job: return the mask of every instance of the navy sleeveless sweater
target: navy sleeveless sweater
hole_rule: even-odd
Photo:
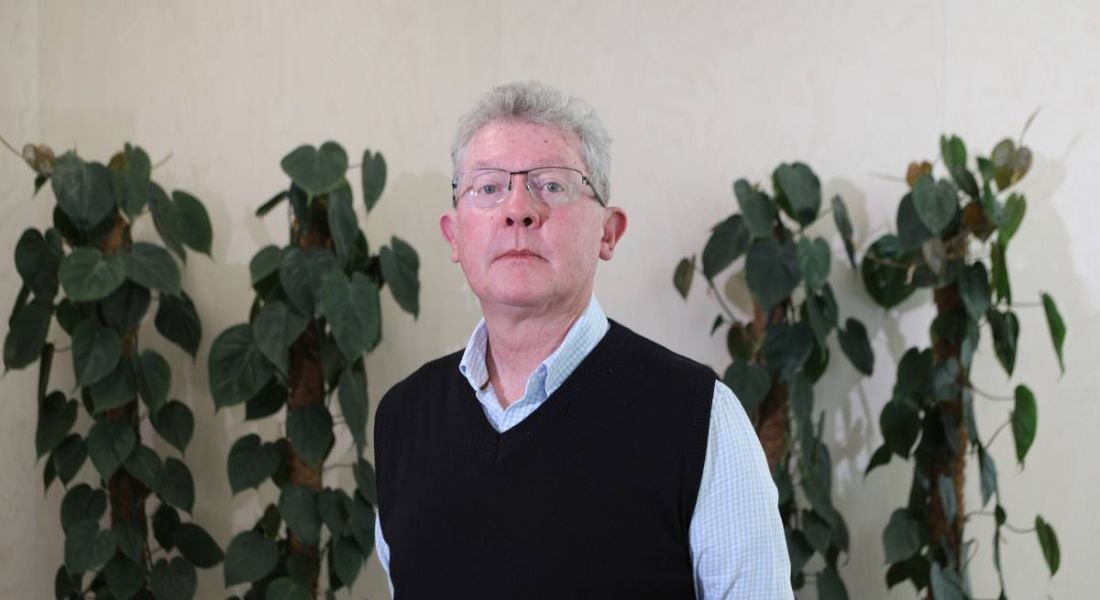
[[[708,368],[669,351],[612,321],[608,333],[560,387],[526,419],[502,434],[488,423],[469,383],[458,371],[461,352],[430,362],[386,393],[376,414],[375,443],[380,517],[384,536],[390,548],[390,575],[397,600],[428,598],[695,598],[688,535],[705,457],[715,374]]]

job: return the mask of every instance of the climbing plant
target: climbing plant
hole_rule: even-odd
[[[261,217],[283,202],[289,204],[289,244],[261,248],[250,262],[250,280],[255,296],[248,322],[228,328],[214,341],[209,358],[210,387],[217,408],[244,404],[246,421],[285,414],[285,436],[266,441],[254,433],[241,437],[231,446],[226,470],[234,495],[270,480],[280,489],[277,502],[270,504],[254,527],[235,536],[227,547],[224,567],[225,585],[251,584],[245,598],[307,598],[319,595],[321,566],[327,564],[326,594],[352,585],[373,547],[376,498],[374,468],[361,456],[366,442],[368,403],[364,356],[381,342],[380,289],[387,284],[399,308],[416,317],[419,310],[418,256],[413,247],[395,236],[373,256],[354,209],[352,189],[346,178],[348,159],[343,147],[331,140],[316,148],[305,144],[283,158],[281,165],[291,185],[256,210]],[[354,439],[355,457],[352,467],[356,488],[351,492],[324,485],[325,464],[334,444],[335,411]],[[367,150],[360,165],[363,203],[368,214],[381,196],[387,173],[383,155]]]
[[[863,323],[849,317],[841,327],[838,306],[829,281],[833,253],[827,241],[806,231],[821,217],[822,195],[818,178],[805,163],[781,164],[772,174],[773,196],[741,179],[732,186],[740,211],[713,227],[699,262],[694,255],[678,262],[672,281],[685,300],[697,271],[702,277],[722,310],[711,327],[711,335],[725,327],[728,350],[732,361],[721,378],[736,394],[754,424],[779,491],[779,508],[786,531],[794,587],[800,589],[812,574],[820,598],[827,599],[848,597],[836,567],[839,555],[849,549],[848,526],[831,501],[832,462],[823,439],[824,414],[815,410],[812,385],[822,376],[829,362],[828,338],[835,329],[840,348],[860,373],[871,375],[874,360]],[[714,279],[744,255],[738,270],[744,273],[753,304],[752,315],[738,316],[724,301]],[[844,201],[837,195],[831,201],[831,211],[853,269],[855,264],[851,225]],[[824,567],[810,575],[805,569],[815,553],[824,557]]]
[[[181,190],[169,194],[151,178],[153,167],[145,150],[128,144],[105,165],[82,160],[74,151],[57,157],[48,146],[27,144],[22,155],[35,172],[35,193],[49,182],[56,200],[51,227],[26,229],[15,247],[15,262],[22,284],[9,320],[3,355],[6,369],[22,369],[38,361],[36,455],[44,461],[43,482],[47,491],[56,479],[66,488],[59,512],[65,537],[63,565],[56,571],[56,598],[193,598],[196,588],[196,568],[211,568],[222,561],[223,552],[204,529],[180,514],[192,514],[196,495],[192,475],[181,458],[194,434],[194,418],[188,405],[169,396],[172,371],[167,360],[155,350],[139,347],[139,334],[151,309],[155,310],[154,328],[194,358],[201,340],[201,325],[192,299],[182,290],[178,260],[186,261],[186,248],[210,255],[213,229],[201,201]],[[70,354],[77,399],[49,384],[56,355]],[[131,224],[148,212],[164,245],[131,239]],[[179,456],[162,457],[141,434],[144,420]],[[151,519],[147,516],[147,498],[155,494],[158,503]],[[88,478],[79,476],[88,458],[95,468]],[[51,324],[55,319],[61,330],[51,337]],[[88,418],[77,420],[82,407]]]
[[[870,246],[860,268],[868,295],[885,308],[895,307],[920,289],[931,289],[936,315],[929,327],[931,346],[909,348],[900,360],[891,400],[884,407],[879,418],[884,442],[873,454],[867,473],[896,456],[913,462],[913,479],[907,504],[893,512],[883,534],[889,588],[908,580],[919,590],[929,589],[929,598],[948,600],[970,597],[967,568],[977,543],[967,538],[965,528],[972,518],[993,518],[992,558],[1004,599],[1004,580],[1000,556],[1004,532],[1021,530],[1009,524],[990,447],[1004,428],[1012,430],[1017,461],[1021,468],[1037,434],[1037,398],[1026,385],[1017,384],[1011,397],[994,397],[974,387],[970,374],[983,327],[991,336],[994,355],[1010,378],[1016,364],[1019,328],[1017,309],[1026,306],[1013,300],[1006,252],[1023,219],[1028,201],[1014,186],[1029,171],[1033,154],[1020,140],[1000,140],[989,157],[976,156],[972,173],[965,143],[956,136],[940,138],[942,177],[935,177],[932,163],[910,163],[906,179],[909,189],[902,198],[896,216],[897,232],[882,236]],[[1035,516],[1033,529],[1052,577],[1058,569],[1061,555],[1054,530],[1042,516]],[[1061,369],[1065,326],[1053,298],[1044,292],[1040,298]],[[967,513],[963,497],[969,455],[977,457],[981,510]],[[977,411],[1002,411],[1000,399],[1012,402],[1003,426],[987,437],[979,436]],[[992,500],[993,512],[984,512]]]

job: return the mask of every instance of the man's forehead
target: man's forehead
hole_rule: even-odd
[[[578,139],[574,133],[557,127],[519,121],[493,121],[480,129],[470,140],[467,146],[464,159],[464,168],[502,167],[529,168],[535,166],[583,166]],[[501,164],[502,160],[513,160],[528,163],[518,166]]]

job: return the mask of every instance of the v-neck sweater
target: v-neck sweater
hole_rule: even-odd
[[[490,425],[470,386],[458,369],[461,352],[430,362],[394,388],[382,400],[376,417],[375,449],[381,523],[390,551],[390,577],[398,600],[445,597],[513,598],[610,597],[694,598],[689,530],[704,463],[715,374],[707,367],[681,357],[612,321],[607,334],[560,386],[524,420],[500,434]]]

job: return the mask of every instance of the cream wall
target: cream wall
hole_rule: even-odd
[[[1030,384],[1040,400],[1040,431],[1024,472],[1014,469],[1009,435],[993,446],[1010,521],[1027,528],[1037,510],[1057,527],[1063,550],[1062,572],[1050,582],[1033,536],[1010,537],[1003,554],[1012,597],[1089,598],[1099,587],[1090,569],[1100,560],[1094,426],[1100,422],[1093,338],[1100,334],[1100,279],[1094,264],[1100,244],[1090,230],[1100,220],[1095,179],[1100,153],[1100,8],[1093,2],[751,2],[745,1],[481,2],[143,2],[5,2],[0,9],[0,133],[18,145],[35,140],[103,161],[127,139],[142,144],[155,159],[173,155],[155,177],[204,199],[215,225],[214,261],[195,256],[183,279],[203,318],[204,338],[197,364],[150,332],[143,339],[168,357],[174,369],[173,394],[192,405],[199,433],[187,456],[200,490],[195,515],[224,544],[257,516],[275,488],[230,498],[223,466],[231,441],[252,430],[241,410],[213,411],[205,373],[206,351],[218,332],[247,318],[247,263],[259,246],[286,240],[282,215],[256,220],[251,211],[285,183],[278,160],[298,143],[337,139],[355,156],[366,146],[386,153],[390,182],[366,229],[375,246],[397,231],[421,252],[422,315],[415,323],[385,298],[384,350],[368,361],[372,399],[423,361],[459,347],[478,317],[477,306],[436,232],[436,218],[449,202],[449,142],[457,117],[490,85],[517,79],[541,79],[588,99],[603,115],[613,137],[612,201],[627,208],[631,225],[616,257],[598,275],[597,292],[608,314],[672,348],[723,370],[727,360],[720,340],[706,337],[717,308],[699,286],[685,303],[670,286],[677,258],[701,250],[709,228],[736,208],[729,185],[738,176],[760,181],[781,161],[805,160],[819,173],[827,191],[845,194],[862,244],[890,228],[902,186],[881,174],[900,175],[909,159],[935,156],[940,132],[956,132],[984,153],[1003,135],[1016,135],[1029,112],[1043,107],[1028,136],[1037,163],[1025,184],[1030,210],[1009,254],[1016,299],[1037,299],[1040,289],[1053,292],[1068,323],[1066,376],[1059,378],[1040,309],[1024,309],[1017,380]],[[909,469],[894,462],[863,482],[861,474],[878,443],[877,416],[894,382],[890,356],[925,340],[929,313],[924,295],[887,314],[864,299],[829,226],[820,227],[835,248],[833,280],[843,311],[867,323],[878,360],[874,377],[862,381],[838,359],[817,391],[835,457],[835,497],[852,530],[852,553],[842,572],[854,598],[912,598],[911,588],[884,591],[880,530],[907,493]],[[56,485],[43,500],[39,465],[34,465],[33,372],[12,372],[0,380],[0,598],[48,598],[62,546],[57,514],[62,491]],[[50,197],[30,201],[32,175],[14,156],[0,152],[3,197],[0,245],[8,257],[24,227],[47,224]],[[979,516],[970,530],[980,542],[973,569],[976,596],[995,597],[987,524]],[[986,346],[972,376],[981,388],[1007,395],[1011,388]],[[0,262],[0,314],[8,314],[19,278],[7,258]],[[385,582],[374,560],[355,597],[385,598]],[[984,403],[980,428],[988,436],[1007,414],[1005,403]],[[222,597],[220,569],[200,575],[201,597]]]

